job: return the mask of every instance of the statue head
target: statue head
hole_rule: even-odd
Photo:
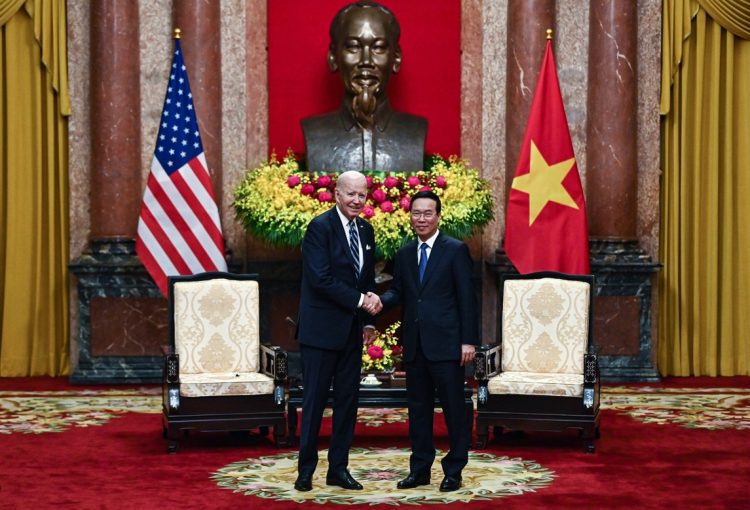
[[[399,71],[402,57],[399,43],[400,27],[393,13],[385,7],[374,2],[358,2],[346,6],[337,13],[330,26],[330,44],[328,54],[328,64],[332,72],[340,72],[345,90],[347,104],[359,125],[364,128],[372,128],[374,121],[374,116],[377,106],[387,99],[387,87],[391,74]]]

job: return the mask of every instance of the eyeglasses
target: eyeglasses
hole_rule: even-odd
[[[411,217],[414,218],[423,218],[427,220],[429,220],[436,216],[436,213],[433,211],[411,211]]]

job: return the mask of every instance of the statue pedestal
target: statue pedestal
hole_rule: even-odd
[[[655,345],[652,334],[652,276],[661,268],[633,241],[592,239],[589,244],[592,271],[596,278],[595,299],[593,304],[595,349],[598,354],[602,380],[610,382],[623,381],[659,381],[659,376],[655,363]],[[495,261],[488,264],[495,275],[499,293],[500,274],[517,272],[501,248],[496,253]],[[500,331],[502,317],[498,311],[498,331]]]

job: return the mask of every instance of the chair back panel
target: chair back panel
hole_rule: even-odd
[[[509,279],[504,281],[502,323],[502,371],[583,374],[583,360],[588,338],[590,285],[586,282],[549,278],[534,279]]]
[[[179,373],[244,372],[259,372],[259,293],[258,282],[253,280],[231,280],[218,278],[206,280],[178,282],[174,284],[174,339],[176,351],[179,355]]]

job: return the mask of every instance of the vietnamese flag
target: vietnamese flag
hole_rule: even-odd
[[[523,274],[540,271],[554,271],[572,274],[590,274],[587,219],[584,196],[574,154],[553,57],[550,40],[548,40],[545,54],[533,101],[518,163],[508,198],[504,247],[510,260],[519,272]]]

